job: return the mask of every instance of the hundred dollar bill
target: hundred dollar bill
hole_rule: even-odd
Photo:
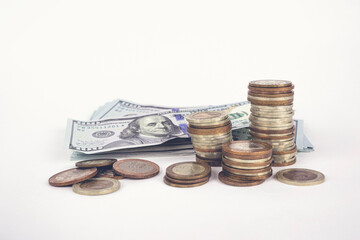
[[[144,114],[135,114],[131,116],[112,118],[108,119],[109,115],[105,115],[106,119],[90,121],[81,121],[69,119],[66,132],[66,143],[69,149],[84,153],[90,154],[113,151],[119,149],[134,148],[159,145],[172,139],[179,138],[189,138],[187,131],[187,124],[185,117],[193,112],[204,111],[224,111],[229,117],[232,122],[233,129],[248,127],[249,123],[250,105],[248,101],[239,103],[198,108],[184,108],[159,110]]]
[[[111,119],[133,117],[166,111],[175,113],[205,111],[221,111],[221,110],[236,106],[251,105],[248,101],[239,102],[215,106],[209,106],[187,107],[167,107],[147,105],[143,105],[119,99],[117,99],[102,106],[97,109],[92,115],[90,119],[92,121],[96,120]]]

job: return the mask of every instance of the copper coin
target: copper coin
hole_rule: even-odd
[[[289,100],[275,101],[266,101],[254,100],[250,98],[248,98],[248,101],[252,104],[267,106],[283,106],[288,105],[293,103],[293,99]]]
[[[125,177],[118,174],[114,171],[112,167],[111,168],[105,167],[101,167],[103,168],[98,168],[98,172],[96,176],[93,178],[110,178],[118,180],[123,179]]]
[[[276,178],[280,181],[287,184],[295,185],[300,186],[304,186],[315,185],[323,183],[325,181],[325,177],[324,174],[314,170],[299,168],[294,168],[292,169],[285,169],[280,171],[276,174]]]
[[[293,158],[293,160],[286,162],[273,162],[272,165],[274,167],[283,167],[292,165],[296,163],[296,158],[297,157]]]
[[[127,178],[136,179],[143,179],[152,177],[157,175],[158,174],[160,169],[158,165],[150,161],[141,159],[123,159],[125,160],[120,160],[114,163],[113,166],[114,171],[118,174],[123,176]]]
[[[116,191],[120,188],[120,184],[119,181],[109,178],[92,178],[82,182],[73,185],[72,188],[74,192],[83,195],[90,195],[88,196],[101,195],[108,194]]]
[[[229,178],[233,179],[234,180],[264,180],[272,176],[272,170],[271,168],[268,172],[261,174],[256,175],[252,175],[246,174],[248,175],[242,174],[236,174],[229,172],[227,172],[224,168],[223,170],[224,174]]]
[[[254,141],[245,140],[243,141],[233,141],[228,143],[224,143],[222,148],[223,154],[225,151],[226,155],[227,153],[232,154],[239,156],[252,156],[267,155],[272,153],[272,146],[266,143]]]
[[[217,159],[210,159],[212,160],[208,159],[202,158],[197,155],[196,156],[196,162],[203,164],[206,164],[210,166],[211,167],[217,167],[221,166],[221,158]]]
[[[280,98],[294,96],[294,91],[289,92],[285,93],[271,94],[261,93],[250,91],[248,91],[248,95],[256,97],[274,98]]]
[[[296,144],[291,150],[285,151],[273,151],[274,156],[275,155],[289,154],[296,153],[297,151],[297,149]]]
[[[181,180],[172,178],[166,175],[163,177],[165,178],[169,181],[173,183],[184,184],[189,184],[202,183],[209,180],[210,175],[202,178],[191,180]]]
[[[188,179],[188,180],[193,179],[197,179],[202,178],[209,175],[211,171],[211,168],[207,165],[196,162],[179,162],[181,163],[176,163],[169,166],[166,170],[166,175],[172,178],[183,180]]]
[[[257,138],[267,140],[279,140],[293,138],[295,137],[295,132],[292,133],[288,135],[278,136],[267,135],[266,137],[266,135],[258,134],[250,130],[249,132],[251,136]]]
[[[195,187],[200,186],[208,182],[209,180],[209,178],[205,181],[197,183],[189,184],[181,184],[169,181],[168,178],[164,177],[164,182],[168,185],[173,187],[186,188]]]
[[[242,187],[249,186],[253,186],[258,185],[264,182],[266,180],[255,180],[251,181],[247,180],[235,180],[226,176],[226,175],[222,170],[218,175],[219,180],[225,184],[233,186],[244,186]]]
[[[272,88],[256,87],[248,86],[249,91],[258,93],[271,94],[278,94],[291,92],[294,88],[294,85],[290,85],[292,86],[276,88]]]
[[[270,88],[277,88],[288,87],[292,86],[292,82],[287,80],[253,80],[255,81],[250,81],[249,84],[250,87]]]
[[[75,163],[76,167],[83,168],[100,167],[109,166],[114,165],[112,164],[118,160],[116,159],[96,159],[92,160],[86,160],[78,162]]]
[[[85,169],[77,168],[73,168],[61,172],[56,174],[49,178],[49,184],[53,186],[66,186],[81,182],[90,178],[91,178],[97,174],[97,168],[83,168]]]
[[[189,125],[187,128],[188,133],[192,134],[201,135],[211,135],[227,133],[227,132],[231,131],[232,127],[231,121],[228,125],[222,127],[214,128],[210,128],[206,129],[202,128],[201,129],[191,128]]]

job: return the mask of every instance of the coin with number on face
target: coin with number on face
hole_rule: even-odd
[[[74,192],[83,195],[102,195],[110,193],[117,191],[120,187],[120,184],[118,180],[116,180],[109,178],[92,178],[90,179],[73,185],[72,188]]]
[[[279,171],[276,175],[276,178],[280,181],[287,184],[301,186],[315,185],[323,183],[325,180],[325,175],[317,171],[308,169],[300,168],[293,168],[291,169],[287,169]]]
[[[74,169],[69,169],[56,174],[49,178],[49,184],[53,186],[66,186],[74,184],[88,179],[96,175],[97,173],[97,168],[86,168],[82,169],[78,168],[72,168]]]
[[[114,163],[113,166],[114,171],[118,174],[123,176],[127,178],[136,179],[143,179],[152,177],[158,174],[160,169],[158,165],[150,161],[141,159],[123,159],[125,160],[120,160]]]

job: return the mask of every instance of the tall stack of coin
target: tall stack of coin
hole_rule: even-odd
[[[273,166],[285,166],[294,164],[296,161],[296,155],[297,149],[294,142],[295,136],[295,130],[293,120],[294,111],[293,110],[294,86],[291,81],[281,80],[256,80],[249,83],[248,99],[251,103],[251,114],[249,118],[250,122],[250,134],[253,140],[264,142],[271,144],[273,148]]]
[[[211,166],[221,166],[222,152],[222,144],[232,141],[232,125],[230,120],[227,114],[219,111],[206,111],[204,112],[199,112],[191,114],[186,117],[188,124],[187,130],[189,135],[190,135],[193,146],[196,153],[196,161],[200,163],[205,163]]]
[[[252,186],[260,184],[272,175],[272,170],[271,166],[272,160],[271,156],[272,154],[272,149],[271,145],[261,142],[249,141],[235,141],[223,144],[223,153],[222,164],[223,170],[219,174],[219,180],[226,184],[236,186]]]

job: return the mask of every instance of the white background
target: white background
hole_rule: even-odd
[[[360,1],[276,1],[155,1],[52,1],[48,0],[19,1],[1,0],[0,5],[0,101],[1,113],[0,136],[1,156],[0,178],[1,182],[0,239],[247,239],[360,239],[359,137],[360,69]],[[283,184],[272,178],[257,187],[240,188],[224,185],[216,178],[220,168],[214,168],[211,180],[208,184],[193,189],[180,189],[167,186],[162,181],[166,167],[175,162],[194,160],[194,156],[182,157],[154,157],[146,158],[159,164],[162,172],[156,177],[142,181],[122,180],[120,190],[113,194],[92,197],[75,194],[70,188],[51,187],[47,181],[51,175],[74,166],[69,159],[71,153],[63,145],[67,118],[87,120],[95,109],[106,102],[118,98],[138,103],[171,106],[218,105],[246,100],[248,82],[257,79],[289,79],[295,84],[295,118],[305,119],[305,133],[316,148],[315,152],[298,154],[298,162],[291,167],[302,167],[322,171],[326,176],[326,182],[318,186],[298,187]],[[275,173],[284,168],[273,168]]]

